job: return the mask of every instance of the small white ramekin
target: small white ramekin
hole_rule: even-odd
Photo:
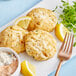
[[[17,53],[13,50],[9,48],[5,47],[0,47],[0,51],[5,51],[13,53],[17,58],[18,60],[18,66],[16,70],[11,76],[19,76],[21,67],[20,66],[20,59]]]

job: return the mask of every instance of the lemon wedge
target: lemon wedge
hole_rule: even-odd
[[[63,41],[65,36],[66,32],[70,32],[69,31],[62,23],[58,24],[57,24],[55,28],[55,33],[57,37],[60,41]]]
[[[29,24],[31,20],[31,17],[25,16],[19,18],[15,21],[15,25],[17,25],[23,28],[23,29],[27,29]]]
[[[36,71],[35,66],[26,61],[23,61],[21,64],[21,72],[23,75],[24,76],[36,76]]]

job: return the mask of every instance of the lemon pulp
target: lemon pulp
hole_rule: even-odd
[[[60,41],[63,41],[65,36],[66,32],[70,32],[69,31],[62,23],[58,24],[57,24],[55,28],[55,33],[57,37]]]
[[[19,18],[15,21],[15,25],[19,26],[24,29],[27,29],[31,20],[31,17],[25,16]]]
[[[25,76],[36,76],[36,71],[35,66],[26,61],[23,61],[21,64],[21,73]]]

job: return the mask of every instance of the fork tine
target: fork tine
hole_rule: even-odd
[[[61,51],[64,46],[67,35],[67,31],[63,42],[59,51]]]
[[[69,35],[70,38],[67,40],[69,41],[67,45],[66,53],[68,53],[71,42],[72,38],[72,34]]]
[[[73,43],[74,39],[74,34],[72,37],[71,47],[69,53],[70,54],[72,54]]]
[[[66,38],[64,50],[63,50],[65,53],[66,49],[69,39],[69,33],[67,34],[68,36]]]

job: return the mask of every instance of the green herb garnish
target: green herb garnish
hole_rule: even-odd
[[[71,6],[68,1],[61,0],[62,4],[62,5],[58,7],[62,9],[62,14],[59,15],[59,18],[62,20],[60,22],[64,24],[66,28],[70,29],[68,30],[71,31],[73,32],[75,36],[74,35],[75,41],[74,46],[76,46],[76,1],[73,1],[73,4]]]
[[[53,11],[52,9],[53,12],[57,10],[56,9],[59,7],[57,5]]]

